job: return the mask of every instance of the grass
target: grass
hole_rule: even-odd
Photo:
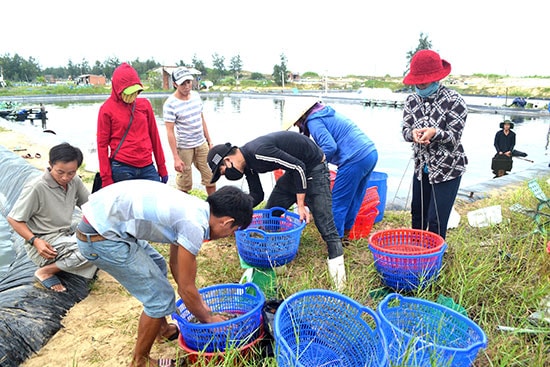
[[[406,294],[435,302],[440,294],[450,298],[466,309],[469,318],[478,324],[488,337],[488,347],[479,353],[474,366],[541,367],[550,367],[550,325],[535,326],[527,318],[540,308],[541,301],[550,294],[550,255],[545,251],[547,239],[545,235],[533,233],[534,223],[529,217],[507,210],[510,205],[519,202],[528,207],[535,207],[536,201],[525,184],[521,187],[501,191],[497,194],[473,203],[457,202],[455,207],[461,215],[461,222],[457,228],[449,230],[447,237],[448,248],[444,256],[442,270],[438,280],[426,288]],[[333,289],[326,268],[326,248],[314,225],[310,224],[304,229],[298,255],[277,278],[279,298],[283,299],[301,290],[316,288]],[[346,247],[345,251],[348,285],[343,294],[374,310],[383,298],[383,285],[374,267],[367,239],[360,239]],[[236,282],[242,274],[233,237],[207,243],[198,257],[198,288],[214,284]],[[491,227],[477,228],[468,226],[466,212],[493,205],[502,205],[503,223]],[[210,363],[199,358],[198,366],[234,366],[238,359],[238,366],[277,366],[275,358],[264,358],[252,352],[244,359],[232,352],[225,362],[216,361]],[[384,220],[374,225],[373,231],[410,226],[410,214],[405,211],[386,211]],[[499,326],[537,330],[537,333],[500,331]],[[544,192],[550,192],[550,186],[542,178],[538,180]],[[174,353],[182,357],[182,350],[176,345]]]

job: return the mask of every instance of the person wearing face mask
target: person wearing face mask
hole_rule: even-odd
[[[229,180],[233,181],[246,177],[250,193],[254,200],[253,207],[257,206],[265,198],[259,174],[282,169],[286,172],[278,179],[266,204],[266,208],[281,207],[287,209],[296,204],[300,219],[309,223],[310,219],[306,204],[314,217],[314,222],[328,248],[328,267],[329,273],[338,290],[343,289],[346,280],[342,242],[334,221],[332,210],[332,196],[330,188],[330,174],[324,153],[313,140],[297,132],[281,131],[261,136],[252,140],[240,147],[234,146],[229,143],[217,145],[210,149],[207,160],[213,175],[211,183],[215,183],[223,175]]]
[[[136,70],[127,63],[123,63],[113,71],[111,96],[100,107],[97,124],[97,148],[102,187],[105,187],[115,182],[136,179],[145,179],[167,183],[168,177],[164,154],[153,109],[150,102],[145,98],[137,98],[143,88]]]
[[[405,141],[412,142],[414,164],[413,187],[411,207],[412,229],[428,230],[445,238],[448,221],[468,160],[461,142],[461,138],[467,118],[467,105],[459,93],[444,86],[440,81],[451,73],[451,65],[437,53],[431,50],[420,50],[413,55],[410,65],[410,70],[403,80],[404,85],[415,85],[415,92],[407,97],[403,111],[402,134]]]

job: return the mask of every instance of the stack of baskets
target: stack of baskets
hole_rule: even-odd
[[[367,189],[354,225],[351,230],[349,236],[350,239],[355,240],[368,237],[374,224],[375,220],[379,213],[377,207],[380,202],[380,200],[376,186],[372,186]]]
[[[259,339],[262,333],[262,309],[265,302],[265,297],[258,286],[252,283],[244,284],[222,284],[208,287],[198,290],[204,301],[214,313],[225,313],[239,315],[224,322],[204,324],[198,322],[180,299],[176,302],[177,313],[172,313],[172,317],[178,324],[181,335],[181,340],[180,344],[187,352],[218,353],[230,348],[237,348],[241,349]]]
[[[394,293],[387,296],[378,306],[378,314],[381,319],[381,327],[387,339],[388,357],[391,365],[398,366],[419,366],[423,367],[438,366],[471,367],[480,349],[487,347],[487,337],[481,328],[467,317],[449,308],[439,304],[418,298],[406,297]]]
[[[293,260],[297,254],[302,232],[306,225],[305,221],[301,221],[299,215],[285,210],[284,208],[275,207],[270,209],[254,210],[252,222],[246,229],[236,231],[235,235],[238,254],[245,263],[253,267],[262,268],[272,268],[281,266],[286,264]]]
[[[312,289],[299,292],[286,299],[279,307],[275,315],[274,328],[277,363],[279,367],[312,366],[340,366],[344,367],[365,366],[387,366],[386,340],[383,333],[378,315],[372,310],[341,294],[330,291],[318,289]]]
[[[379,231],[371,235],[369,239],[369,248],[373,255],[375,268],[381,276],[383,284],[397,291],[411,291],[427,286],[438,277],[442,264],[443,255],[447,247],[444,239],[440,236],[428,231],[402,228],[400,229],[391,229]]]

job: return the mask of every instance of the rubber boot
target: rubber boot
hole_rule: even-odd
[[[344,256],[342,255],[332,259],[328,259],[327,263],[328,265],[328,270],[331,277],[335,285],[337,291],[341,291],[345,288],[346,277],[344,261]]]

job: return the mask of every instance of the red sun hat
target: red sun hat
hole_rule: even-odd
[[[420,50],[413,55],[410,65],[410,70],[403,80],[403,83],[407,85],[414,85],[430,83],[438,81],[450,74],[451,70],[451,64],[445,60],[441,59],[438,53],[431,50]]]

